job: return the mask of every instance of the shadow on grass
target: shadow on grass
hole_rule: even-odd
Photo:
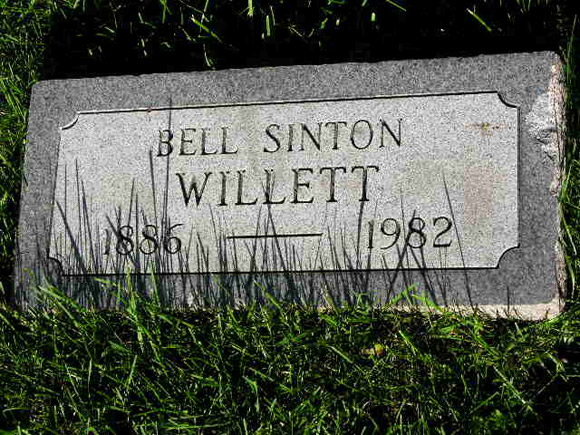
[[[52,25],[46,41],[44,79],[201,70],[214,67],[221,68],[330,63],[349,61],[374,61],[391,59],[462,56],[490,53],[554,50],[563,45],[566,37],[560,29],[570,27],[573,17],[572,2],[535,1],[531,2],[490,2],[485,0],[452,2],[447,0],[411,2],[404,0],[355,3],[300,0],[290,3],[279,0],[193,3],[150,0],[136,0],[122,2],[88,0],[69,6],[57,6],[60,10],[52,15]]]

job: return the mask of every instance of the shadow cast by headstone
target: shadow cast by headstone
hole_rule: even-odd
[[[346,2],[331,4],[301,0],[289,4],[282,2],[266,2],[255,6],[252,14],[241,13],[247,4],[209,2],[203,10],[184,2],[164,3],[162,8],[157,0],[131,0],[118,3],[88,1],[61,6],[63,13],[54,13],[46,40],[43,79],[203,70],[212,67],[222,68],[385,60],[390,59],[425,58],[553,49],[563,44],[559,30],[560,22],[573,20],[572,2],[560,4],[557,9],[547,2],[537,2],[523,9],[518,2],[505,2],[501,7],[482,0],[460,8],[452,2],[441,0],[426,2],[374,2],[371,9]],[[488,29],[467,11],[473,8],[492,27]]]

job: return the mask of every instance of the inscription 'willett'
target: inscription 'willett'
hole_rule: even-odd
[[[61,148],[53,219],[50,256],[69,266],[71,275],[89,263],[92,273],[114,273],[127,268],[147,269],[161,262],[163,272],[215,272],[261,270],[317,270],[423,268],[496,267],[503,252],[517,245],[517,109],[504,104],[495,92],[471,94],[252,104],[80,113],[74,123],[62,129]],[[69,261],[64,254],[73,252],[100,258]],[[106,195],[84,182],[89,178],[98,186],[106,186]],[[475,130],[474,125],[486,125],[492,128]]]

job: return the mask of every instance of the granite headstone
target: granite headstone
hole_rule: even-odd
[[[561,128],[563,94],[560,59],[549,52],[459,58],[270,68],[46,81],[33,87],[21,206],[15,300],[22,305],[35,304],[34,286],[55,283],[86,304],[106,307],[116,302],[103,288],[103,282],[140,278],[146,287],[159,286],[170,305],[204,306],[219,303],[243,303],[266,292],[320,306],[327,297],[346,302],[362,291],[380,305],[404,291],[420,294],[441,305],[535,318],[557,315],[562,306],[564,264],[558,243],[560,224],[558,199],[563,163]]]

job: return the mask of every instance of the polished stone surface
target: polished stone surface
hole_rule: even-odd
[[[506,251],[518,246],[517,156],[518,148],[518,107],[503,103],[497,93],[421,95],[342,100],[306,101],[96,112],[81,112],[61,133],[49,256],[61,262],[67,274],[86,274],[80,263],[85,263],[92,274],[114,273],[136,263],[145,271],[160,253],[168,258],[166,272],[281,271],[343,270],[353,263],[357,269],[495,268]],[[283,253],[292,252],[285,258],[276,247],[281,243]],[[70,250],[76,242],[80,252]]]

